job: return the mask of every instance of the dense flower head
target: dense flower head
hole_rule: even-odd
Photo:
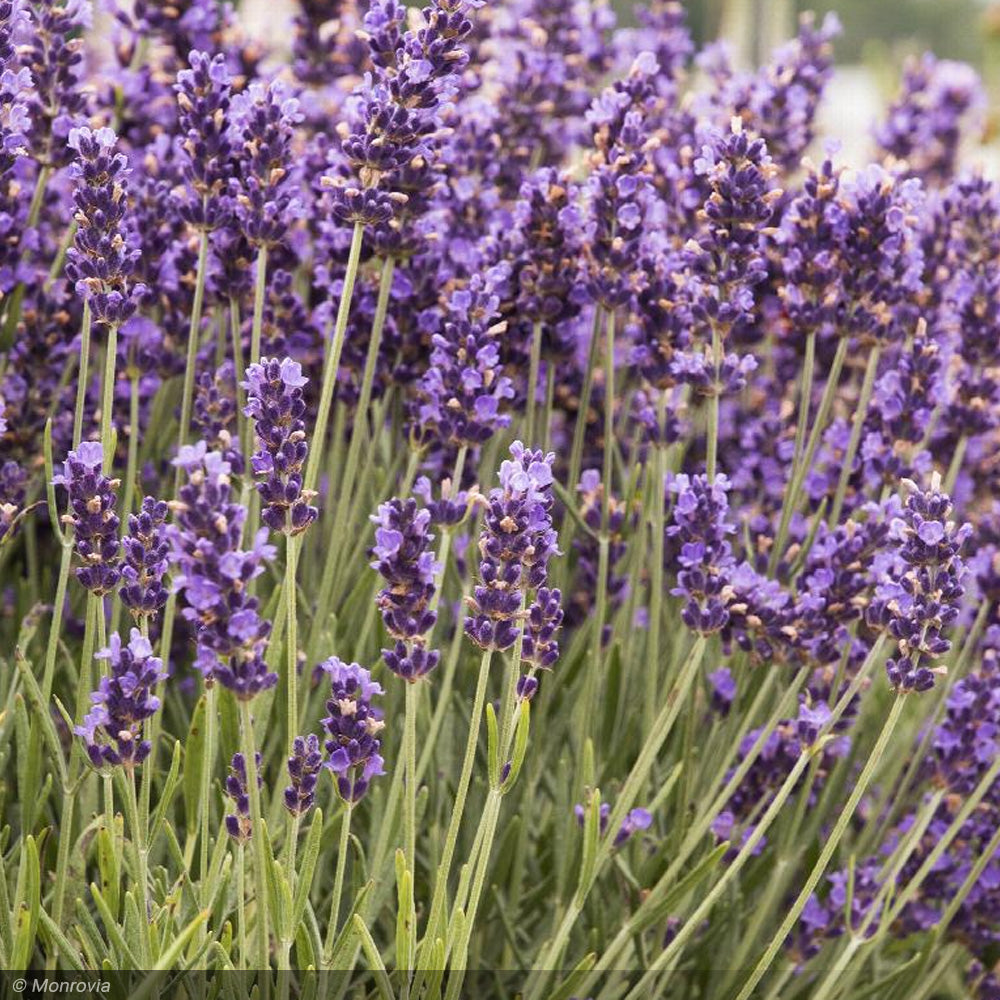
[[[189,55],[190,68],[179,72],[175,87],[179,112],[179,126],[183,136],[182,145],[185,154],[184,175],[192,194],[181,204],[181,212],[189,223],[201,229],[214,229],[229,217],[228,185],[233,172],[232,158],[233,146],[228,127],[228,116],[231,99],[231,81],[226,59],[221,53],[212,56],[196,50]]]
[[[908,175],[921,178],[930,183],[945,183],[954,176],[962,138],[974,130],[986,104],[986,96],[982,82],[971,66],[963,63],[937,59],[929,52],[910,60],[906,64],[899,92],[890,107],[885,121],[876,129],[875,138],[883,154],[891,160],[902,161],[900,166]]]
[[[208,684],[217,681],[234,692],[238,699],[248,700],[277,683],[277,675],[267,669],[264,658],[271,625],[261,617],[257,599],[250,595],[246,585],[264,571],[264,563],[274,557],[275,549],[267,543],[267,528],[261,528],[248,551],[239,547],[247,509],[230,501],[229,466],[218,452],[208,452],[204,442],[182,448],[175,462],[188,475],[174,506],[175,520],[170,536],[177,573],[176,584],[186,603],[182,615],[196,627],[196,666]]]
[[[511,458],[503,461],[499,475],[500,487],[493,490],[488,498],[479,545],[481,559],[479,581],[470,600],[470,614],[465,621],[465,631],[475,643],[485,649],[506,649],[513,645],[521,631],[529,591],[539,591],[546,584],[548,560],[558,551],[551,516],[554,454],[528,450],[517,440],[510,447]]]
[[[226,793],[233,803],[234,813],[225,815],[225,824],[227,832],[238,844],[245,844],[250,840],[253,832],[252,826],[246,758],[242,753],[238,752],[233,755],[225,785]],[[258,751],[255,755],[258,788],[262,787],[261,756]]]
[[[331,694],[326,704],[329,715],[322,722],[327,734],[324,745],[327,753],[326,766],[335,776],[340,797],[347,803],[357,802],[364,796],[372,778],[384,773],[379,734],[384,725],[380,710],[373,706],[372,698],[383,693],[382,687],[372,680],[369,672],[355,663],[346,664],[336,657],[331,657],[319,666],[327,674],[331,687]]]
[[[417,387],[417,397],[413,409],[414,432],[421,441],[438,441],[456,445],[482,444],[498,430],[509,425],[511,416],[500,411],[503,403],[515,395],[511,381],[502,371],[499,334],[506,328],[498,319],[501,292],[509,274],[508,265],[497,265],[482,275],[473,275],[466,287],[454,291],[449,299],[442,330],[433,335],[429,365]]]
[[[50,0],[30,0],[27,7],[31,23],[26,34],[26,49],[21,58],[22,65],[31,73],[31,89],[27,92],[29,123],[25,132],[32,156],[43,164],[60,167],[69,163],[73,150],[66,144],[71,130],[85,114],[87,100],[82,80],[84,39],[81,32],[92,25],[92,4],[87,0],[67,0],[63,5]]]
[[[235,368],[232,362],[226,361],[213,372],[204,370],[197,378],[193,403],[192,423],[211,450],[220,452],[234,474],[242,474],[244,463],[238,439],[234,434],[237,413]]]
[[[437,665],[439,652],[426,649],[426,638],[438,617],[432,606],[435,590],[435,576],[439,569],[430,547],[434,537],[428,530],[431,522],[431,511],[419,507],[413,497],[406,500],[393,499],[381,505],[372,519],[376,526],[372,566],[386,582],[376,598],[386,630],[395,643],[394,649],[382,650],[386,665],[399,676],[412,681],[424,675]]]
[[[158,685],[166,676],[161,659],[154,657],[150,642],[133,627],[127,646],[116,632],[111,635],[108,647],[98,652],[95,658],[108,661],[108,674],[100,680],[98,689],[91,694],[92,707],[82,723],[75,728],[75,733],[84,739],[88,755],[94,767],[134,767],[144,761],[150,752],[150,743],[142,739],[143,723],[160,708],[160,700],[154,693]]]
[[[341,77],[356,74],[363,66],[368,49],[362,38],[350,37],[349,30],[358,20],[357,4],[351,0],[300,0],[300,10],[293,22],[294,36],[292,46],[293,66],[296,78],[301,82],[320,87],[327,85]]]
[[[129,215],[126,181],[129,173],[126,156],[115,151],[117,139],[112,129],[102,128],[95,132],[83,126],[70,131],[68,144],[76,154],[73,166],[75,218],[78,226],[73,243],[67,254],[67,275],[75,282],[77,292],[89,301],[95,321],[118,327],[132,316],[145,292],[145,286],[133,283],[136,263],[140,255]]]
[[[314,733],[304,737],[297,735],[293,741],[292,753],[287,762],[290,783],[285,789],[283,798],[286,809],[294,816],[301,816],[311,808],[315,802],[315,796],[318,777],[323,765],[323,758],[319,739]]]
[[[959,552],[971,531],[971,525],[957,526],[951,519],[952,499],[940,490],[940,479],[935,472],[928,490],[924,491],[911,481],[907,483],[909,493],[899,517],[892,521],[891,531],[896,547],[897,564],[890,571],[888,580],[882,584],[868,613],[869,624],[886,628],[899,645],[899,655],[888,659],[886,667],[890,683],[899,690],[925,690],[933,686],[935,670],[926,664],[950,650],[951,642],[942,634],[958,617],[960,599],[964,592],[964,564]]]
[[[262,519],[272,530],[293,535],[301,533],[317,518],[318,510],[309,503],[313,495],[303,489],[303,469],[308,451],[304,419],[306,408],[302,387],[309,381],[303,374],[299,363],[287,358],[262,358],[259,363],[248,366],[243,386],[247,391],[246,415],[253,419],[259,447],[251,459],[251,467],[258,479],[257,488],[262,500]]]
[[[238,169],[231,187],[235,198],[236,217],[247,239],[256,246],[273,246],[285,238],[291,221],[300,213],[300,203],[291,180],[293,128],[301,119],[298,99],[288,94],[284,83],[276,80],[268,84],[254,82],[242,93],[233,98],[230,114],[230,141],[234,148]]]
[[[118,481],[110,479],[103,474],[103,450],[100,443],[88,441],[81,444],[67,455],[62,472],[54,475],[53,484],[65,487],[69,507],[62,521],[72,527],[74,549],[82,564],[75,572],[77,579],[89,590],[99,595],[112,591],[121,577],[118,531],[120,522],[116,513]]]
[[[168,541],[166,524],[169,508],[166,502],[147,496],[143,500],[138,513],[129,515],[127,521],[128,531],[122,540],[123,556],[120,595],[123,606],[129,609],[137,620],[148,619],[157,614],[167,603],[168,591],[164,581],[168,566],[170,546]]]
[[[706,475],[690,477],[681,473],[673,482],[672,488],[676,495],[673,511],[673,524],[666,529],[677,564],[677,587],[671,592],[686,599],[681,615],[686,625],[697,632],[708,633],[720,631],[729,621],[728,605],[732,599],[732,575],[735,563],[728,537],[736,530],[727,521],[729,480],[723,475],[717,475],[711,485]]]
[[[22,0],[3,0],[0,4],[0,177],[5,176],[18,158],[29,152],[25,132],[30,126],[27,102],[29,98],[32,81],[30,70],[19,66],[15,41],[18,33],[27,22],[27,13]]]

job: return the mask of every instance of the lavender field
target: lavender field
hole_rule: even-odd
[[[592,0],[300,0],[253,34],[239,9],[213,0],[0,0],[0,971],[3,995],[53,991],[58,983],[128,997],[606,1000],[1000,1000],[1000,188],[989,172],[990,98],[974,68],[926,53],[896,67],[896,89],[873,122],[829,106],[839,19],[807,16],[762,66],[748,69],[725,43],[696,44],[682,3],[645,0],[628,23]]]

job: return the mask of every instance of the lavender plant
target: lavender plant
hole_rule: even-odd
[[[301,0],[285,30],[249,39],[237,7],[208,0],[102,5],[96,23],[83,0],[0,0],[0,805],[0,966],[37,975],[121,976],[128,995],[177,986],[259,996],[502,997],[987,1000],[1000,992],[1000,813],[1000,190],[981,161],[987,90],[970,68],[928,56],[910,62],[873,136],[870,163],[847,162],[817,117],[834,69],[837,17],[811,18],[757,70],[738,70],[715,44],[697,51],[682,3],[649,0],[625,28],[605,2],[431,0],[419,11],[392,0]]]

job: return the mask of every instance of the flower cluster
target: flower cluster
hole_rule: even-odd
[[[197,647],[195,665],[209,684],[217,681],[244,701],[277,684],[277,675],[267,669],[264,656],[271,625],[259,614],[259,605],[248,586],[264,569],[264,563],[274,557],[275,549],[266,542],[267,528],[261,528],[248,551],[239,547],[247,509],[230,501],[229,466],[218,452],[208,452],[203,441],[194,446],[184,446],[175,461],[188,477],[174,506],[175,520],[170,536],[177,573],[176,584],[186,603],[183,614],[196,628]]]
[[[157,687],[166,677],[161,659],[154,657],[150,642],[136,629],[132,629],[128,645],[124,644],[117,632],[111,635],[108,647],[97,653],[95,658],[108,661],[109,674],[101,679],[98,689],[91,694],[92,709],[74,732],[84,740],[90,761],[95,768],[112,767],[133,768],[143,762],[150,753],[150,743],[142,738],[143,723],[160,708],[160,700],[154,693]]]
[[[102,471],[104,456],[99,442],[84,442],[67,456],[62,473],[54,475],[53,484],[65,487],[69,507],[62,521],[72,527],[74,549],[83,565],[76,570],[77,580],[94,594],[101,595],[113,591],[121,576],[119,534],[120,521],[115,511],[117,503],[116,490],[119,482],[105,476]]]
[[[372,778],[384,773],[379,734],[384,725],[380,711],[372,705],[372,698],[383,693],[382,687],[372,680],[369,672],[355,663],[345,664],[335,656],[320,665],[331,685],[331,694],[326,704],[329,715],[322,721],[327,735],[324,743],[327,754],[326,766],[336,778],[339,795],[346,803],[355,803],[365,795]]]
[[[94,321],[118,327],[132,316],[145,292],[145,285],[132,283],[136,262],[140,255],[128,216],[126,181],[129,172],[126,156],[115,151],[117,139],[112,129],[102,128],[94,132],[85,126],[70,131],[68,144],[76,153],[72,172],[75,183],[75,220],[78,226],[73,245],[67,253],[67,274],[75,282],[78,293],[89,301]]]
[[[251,839],[253,830],[250,813],[249,787],[245,755],[238,752],[233,755],[225,785],[226,794],[232,801],[235,812],[225,815],[225,826],[230,837],[239,844],[245,844]],[[261,755],[256,753],[256,762],[258,787],[262,787],[263,782],[260,768]]]
[[[964,564],[959,554],[971,531],[971,525],[957,526],[951,519],[952,499],[940,490],[940,478],[935,474],[926,493],[913,482],[907,482],[910,493],[905,502],[901,515],[892,522],[891,530],[896,546],[897,564],[889,570],[887,581],[881,585],[868,615],[869,624],[886,628],[899,645],[899,656],[888,659],[886,667],[890,683],[899,690],[925,690],[933,686],[935,669],[926,665],[948,651],[951,645],[942,633],[958,616],[960,599],[964,592]]]
[[[428,530],[432,512],[418,506],[413,497],[404,501],[394,499],[381,505],[373,520],[376,525],[372,567],[379,572],[386,584],[379,592],[376,599],[386,630],[395,643],[392,649],[382,650],[387,667],[401,677],[413,682],[429,672],[438,664],[439,652],[426,649],[426,638],[438,618],[432,606],[435,593],[435,576],[439,569],[429,548],[434,537]]]
[[[323,760],[318,737],[312,733],[305,737],[297,736],[293,742],[292,754],[286,763],[290,781],[284,792],[284,803],[287,810],[294,816],[300,816],[309,810],[314,804],[318,777],[323,765]]]
[[[123,559],[121,569],[120,595],[123,606],[129,609],[138,621],[147,620],[158,613],[167,604],[168,592],[164,582],[169,560],[169,547],[166,524],[169,509],[166,502],[147,496],[143,500],[138,514],[130,514],[128,518],[128,532],[122,541]]]
[[[254,474],[264,478],[256,485],[262,500],[262,519],[272,530],[293,535],[300,534],[317,518],[318,510],[308,502],[313,494],[303,490],[303,468],[308,450],[303,416],[306,409],[302,388],[308,380],[302,374],[301,365],[289,358],[279,359],[262,358],[260,363],[248,366],[243,386],[247,391],[246,415],[252,417],[260,448],[250,459]]]
[[[519,441],[510,447],[511,458],[502,462],[499,475],[500,487],[492,491],[488,499],[479,546],[481,559],[478,583],[470,600],[471,614],[465,619],[465,631],[476,644],[485,649],[505,649],[513,646],[522,630],[522,620],[526,612],[529,591],[540,592],[545,586],[549,559],[558,552],[551,516],[554,455],[526,449]],[[552,621],[552,609],[538,607],[539,628]]]

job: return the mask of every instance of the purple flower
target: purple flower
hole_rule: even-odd
[[[929,52],[920,57],[910,59],[906,64],[899,93],[889,108],[886,121],[876,130],[875,137],[884,155],[899,163],[908,176],[921,178],[932,184],[946,183],[954,175],[963,134],[981,126],[982,113],[986,104],[986,94],[978,74],[967,64],[937,59]]]
[[[68,512],[62,517],[65,523],[72,526],[74,549],[83,564],[74,573],[84,587],[100,596],[114,590],[121,576],[118,532],[120,522],[115,512],[117,501],[115,493],[119,481],[109,479],[102,474],[103,450],[99,442],[86,441],[68,454],[61,474],[54,475],[53,484],[65,487],[68,498]]]
[[[428,367],[417,387],[417,400],[411,409],[415,432],[422,441],[436,441],[457,445],[476,445],[488,440],[496,431],[509,425],[510,416],[501,412],[503,401],[514,397],[514,390],[501,365],[499,335],[505,327],[498,320],[500,293],[510,271],[506,265],[498,265],[482,275],[474,274],[466,287],[451,293],[442,333],[434,333]]]
[[[180,205],[181,216],[197,229],[212,230],[222,224],[232,214],[226,190],[233,173],[233,149],[228,129],[228,115],[230,107],[231,83],[225,57],[220,53],[212,57],[195,49],[188,57],[191,67],[178,73],[175,88],[179,113],[178,125],[183,136],[182,145],[185,156],[183,172],[191,193]]]
[[[302,375],[301,365],[289,358],[279,359],[262,358],[260,363],[248,366],[243,386],[247,391],[246,414],[254,420],[259,449],[251,458],[252,470],[263,479],[256,484],[263,503],[262,519],[273,531],[296,535],[305,530],[317,517],[317,509],[309,503],[314,494],[303,490],[303,468],[308,450],[303,417],[306,411],[302,388],[308,380]]]
[[[316,735],[310,733],[307,737],[297,736],[293,741],[292,755],[288,758],[287,765],[290,781],[284,792],[284,802],[287,810],[294,816],[301,816],[313,806],[318,778],[323,762],[319,739]]]
[[[540,591],[545,585],[549,558],[558,552],[551,516],[554,454],[528,450],[517,440],[510,448],[511,458],[502,463],[499,476],[501,486],[492,491],[488,499],[479,546],[481,555],[480,576],[470,601],[470,613],[465,622],[465,632],[476,644],[485,649],[506,649],[513,645],[521,629],[529,591]]]
[[[92,709],[74,732],[84,739],[90,760],[95,768],[122,766],[132,768],[143,762],[151,751],[150,743],[142,739],[143,723],[160,708],[160,699],[154,695],[155,688],[166,677],[161,660],[153,656],[150,642],[133,627],[128,645],[124,646],[117,632],[111,635],[108,647],[97,653],[95,658],[109,661],[109,674],[101,679],[98,690],[91,694]]]
[[[430,510],[418,507],[414,499],[394,499],[382,504],[372,519],[376,526],[372,565],[387,583],[375,598],[387,631],[395,643],[394,648],[382,651],[387,667],[408,681],[416,681],[435,667],[439,659],[439,651],[426,649],[427,635],[434,626],[437,616],[431,605],[435,592],[435,575],[439,568],[430,549],[434,536],[427,531],[431,520]]]
[[[182,448],[175,461],[188,475],[173,506],[176,522],[169,533],[178,574],[176,583],[187,604],[182,615],[195,626],[197,646],[195,664],[208,683],[218,681],[244,701],[277,684],[277,675],[267,669],[264,659],[271,624],[260,617],[257,598],[250,596],[246,585],[264,570],[264,562],[275,557],[274,547],[266,543],[267,528],[260,529],[248,552],[239,547],[247,509],[230,501],[229,466],[218,452],[208,452],[204,442]]]
[[[146,290],[144,285],[132,283],[140,252],[128,213],[128,202],[125,184],[130,172],[124,154],[114,152],[117,139],[112,129],[102,128],[94,132],[84,126],[70,131],[68,145],[77,153],[73,166],[75,218],[78,225],[73,244],[67,252],[66,274],[75,284],[77,292],[89,301],[95,321],[118,327],[133,315]]]
[[[245,756],[238,752],[233,755],[225,786],[227,796],[232,800],[235,812],[225,816],[225,825],[228,833],[238,844],[245,844],[252,838],[252,822],[250,814],[249,788]],[[258,789],[262,787],[261,756],[258,751],[255,756]]]
[[[211,450],[220,452],[234,473],[242,474],[244,462],[239,443],[230,428],[235,422],[237,413],[235,368],[232,362],[226,361],[213,373],[206,371],[200,374],[197,381],[193,405],[192,423]]]
[[[725,627],[730,617],[728,606],[733,597],[731,584],[735,563],[727,536],[736,530],[727,522],[729,480],[723,475],[717,475],[711,487],[706,476],[677,475],[672,488],[677,495],[673,511],[673,524],[666,529],[678,568],[677,585],[671,592],[686,599],[681,615],[683,621],[692,630],[705,634],[719,631]]]
[[[652,824],[652,816],[645,808],[634,808],[627,813],[615,837],[613,846],[617,848],[623,845],[637,832],[648,829]],[[600,807],[599,814],[599,829],[602,836],[606,833],[607,825],[611,810],[611,803],[603,802]],[[582,805],[576,804],[573,809],[578,822],[582,825],[585,821],[586,811]]]
[[[327,757],[326,765],[336,777],[339,795],[346,803],[358,802],[367,791],[371,778],[384,773],[378,735],[384,726],[380,711],[373,707],[372,698],[383,693],[381,686],[372,680],[369,672],[355,663],[345,664],[336,657],[331,657],[319,666],[328,674],[332,693],[325,706],[330,715],[322,721],[327,734],[325,742]]]
[[[139,514],[130,514],[128,520],[128,533],[122,540],[124,558],[121,571],[122,582],[120,592],[122,604],[132,612],[134,618],[139,621],[151,618],[167,604],[168,594],[164,581],[169,559],[169,543],[167,539],[166,519],[169,511],[167,503],[148,496],[143,499]]]
[[[910,493],[905,502],[901,516],[892,522],[891,533],[896,545],[897,564],[889,570],[887,581],[881,585],[866,618],[871,626],[886,628],[898,643],[900,655],[887,660],[886,668],[890,682],[896,690],[926,690],[933,686],[935,670],[921,662],[938,658],[950,649],[951,642],[943,637],[944,630],[958,618],[960,599],[964,592],[964,565],[959,553],[972,528],[967,524],[958,527],[950,518],[952,505],[950,497],[940,491],[940,478],[936,472],[926,493],[910,481],[905,481]]]
[[[230,116],[230,140],[235,150],[238,169],[231,186],[235,199],[236,217],[245,236],[253,245],[265,247],[276,245],[285,239],[290,221],[300,214],[301,206],[291,182],[293,128],[301,119],[298,100],[288,95],[284,84],[276,79],[268,84],[254,82],[242,93],[233,98]]]

